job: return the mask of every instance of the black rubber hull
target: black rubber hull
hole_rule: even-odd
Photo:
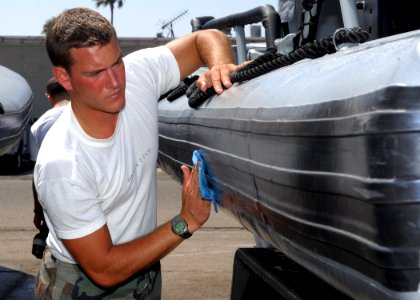
[[[180,181],[183,177],[179,169],[181,164],[191,165],[192,151],[201,149],[210,168],[212,181],[222,192],[220,207],[239,220],[243,226],[268,242],[294,260],[352,297],[360,299],[417,299],[420,279],[420,155],[420,86],[388,86],[364,94],[318,103],[288,107],[212,108],[212,102],[196,110],[169,109],[165,103],[159,108],[159,166]],[[245,91],[249,82],[237,87]],[[235,95],[235,86],[228,96]]]

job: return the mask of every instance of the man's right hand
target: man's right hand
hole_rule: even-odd
[[[189,167],[182,165],[181,168],[183,172],[182,202],[181,217],[187,221],[189,231],[192,233],[204,224],[208,219],[210,214],[211,206],[211,202],[202,199],[199,188],[199,178],[198,171],[199,163],[191,171]]]

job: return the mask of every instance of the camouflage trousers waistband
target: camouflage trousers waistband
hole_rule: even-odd
[[[156,263],[146,270],[140,272],[131,278],[120,284],[110,289],[104,289],[93,283],[77,264],[70,264],[61,261],[52,256],[50,251],[46,248],[41,267],[36,278],[35,287],[35,293],[36,299],[148,299],[152,300],[161,298],[162,281],[160,266],[160,262]]]

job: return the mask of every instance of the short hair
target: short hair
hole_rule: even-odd
[[[88,47],[96,45],[104,45],[110,42],[112,39],[117,37],[115,30],[111,23],[104,17],[100,14],[92,10],[85,8],[74,8],[66,10],[53,20],[47,31],[46,40],[46,46],[48,55],[53,65],[64,67],[68,72],[74,62],[70,53],[71,48],[77,48]]]
[[[60,95],[68,95],[68,93],[66,89],[58,82],[56,80],[53,76],[47,83],[46,88],[46,93],[52,96],[52,97],[56,97]]]

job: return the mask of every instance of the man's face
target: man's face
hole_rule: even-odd
[[[67,88],[71,94],[73,106],[77,106],[79,109],[83,109],[85,113],[91,112],[95,113],[102,112],[114,114],[119,112],[125,104],[125,70],[121,51],[115,39],[113,39],[108,44],[89,47],[71,49],[73,64],[68,74],[68,84]]]

